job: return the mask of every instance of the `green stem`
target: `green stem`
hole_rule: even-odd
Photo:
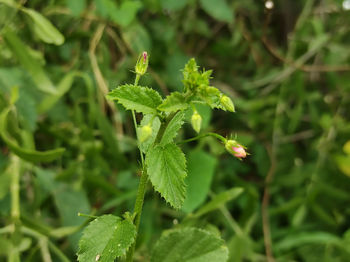
[[[137,192],[134,208],[134,214],[136,215],[135,219],[136,233],[136,239],[137,239],[138,232],[141,218],[141,216],[146,188],[148,179],[147,172],[145,167],[144,158],[139,142],[138,143],[142,167],[142,171],[140,180]],[[126,261],[131,262],[133,261],[133,257],[136,245],[136,240],[135,241],[127,253],[126,260]],[[137,123],[135,113],[133,109],[132,111],[133,121],[136,134],[137,138]],[[137,85],[140,78],[140,74],[137,74],[135,80],[134,85],[136,86]]]
[[[215,133],[209,132],[207,133],[205,133],[192,138],[181,141],[176,144],[182,144],[194,141],[208,136],[212,136],[218,139],[224,143],[226,143],[227,139],[220,135]]]
[[[138,234],[138,232],[141,219],[141,215],[143,207],[144,197],[145,195],[148,178],[146,169],[143,169],[142,172],[138,188],[134,209],[134,214],[136,214],[135,222],[136,230],[136,237]],[[128,262],[132,262],[133,260],[133,255],[135,250],[136,244],[136,239],[135,241],[128,251],[126,261]]]

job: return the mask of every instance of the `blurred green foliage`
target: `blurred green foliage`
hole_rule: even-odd
[[[76,261],[77,242],[88,219],[78,216],[77,212],[100,215],[106,213],[119,215],[132,208],[138,181],[138,155],[132,118],[121,106],[105,100],[106,93],[118,85],[132,81],[134,64],[139,53],[145,50],[150,54],[150,69],[141,82],[165,95],[183,88],[181,70],[190,57],[195,57],[200,65],[214,69],[214,85],[233,99],[237,112],[233,114],[210,110],[205,106],[197,108],[203,119],[202,130],[237,136],[239,141],[247,147],[251,155],[241,162],[226,153],[223,145],[211,138],[188,144],[184,148],[188,156],[188,195],[182,211],[174,211],[155,193],[147,193],[135,261],[148,261],[155,240],[159,239],[161,231],[180,224],[197,226],[221,235],[229,245],[229,261],[318,261],[350,261],[350,255],[350,172],[349,148],[350,132],[350,11],[346,9],[346,0],[283,0],[279,1],[229,0],[147,0],[143,1],[125,0],[30,0],[0,0],[0,147],[0,260],[20,261]],[[196,136],[191,127],[187,126],[180,136]]]

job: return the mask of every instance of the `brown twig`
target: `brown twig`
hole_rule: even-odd
[[[98,100],[101,107],[102,112],[104,112],[106,103],[112,112],[114,117],[117,113],[117,111],[115,106],[113,102],[109,101],[106,101],[105,97],[109,91],[108,88],[107,84],[103,76],[98,64],[96,54],[95,55],[96,48],[100,41],[103,35],[106,25],[104,24],[99,24],[90,42],[89,51],[89,55],[90,61],[94,75],[96,79],[97,85],[99,90],[98,95]],[[115,121],[115,118],[112,118],[114,122],[116,130],[118,134],[122,134],[123,133],[122,129],[122,125],[119,121]]]

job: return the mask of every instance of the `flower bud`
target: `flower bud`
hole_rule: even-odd
[[[234,105],[232,101],[228,96],[224,95],[220,98],[220,102],[223,107],[227,110],[232,112],[236,112],[235,111]]]
[[[148,53],[145,50],[139,57],[136,64],[135,69],[136,74],[140,75],[144,75],[146,72],[148,67],[149,57]]]
[[[236,141],[234,140],[227,140],[225,144],[225,147],[228,152],[234,156],[239,159],[245,158],[247,155],[247,151],[246,153],[245,148]]]
[[[199,133],[201,128],[202,118],[198,112],[196,111],[195,110],[191,118],[191,123],[194,130],[198,133]]]
[[[145,141],[151,137],[152,133],[152,127],[150,125],[147,125],[143,126],[140,130],[139,136],[139,140],[141,143]]]

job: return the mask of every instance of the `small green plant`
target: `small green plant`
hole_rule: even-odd
[[[186,189],[185,178],[187,174],[186,167],[186,158],[179,145],[208,136],[212,136],[220,140],[231,154],[240,159],[247,156],[244,147],[234,140],[225,138],[215,133],[204,133],[192,138],[178,142],[173,141],[184,123],[187,111],[192,111],[191,123],[194,130],[199,134],[201,127],[202,118],[196,109],[196,104],[205,103],[211,107],[227,111],[234,112],[234,106],[231,99],[209,83],[213,71],[200,71],[194,59],[188,62],[183,70],[183,92],[173,92],[164,99],[153,89],[139,85],[140,77],[146,73],[149,61],[149,55],[144,51],[140,56],[135,67],[136,78],[134,84],[127,84],[117,87],[108,94],[108,99],[115,100],[127,109],[131,111],[138,139],[138,147],[140,152],[141,174],[133,213],[126,212],[122,218],[111,215],[104,215],[93,220],[86,228],[79,244],[78,260],[82,262],[93,261],[114,261],[116,257],[126,258],[126,261],[132,261],[140,222],[146,187],[149,180],[152,184],[154,189],[175,209],[181,209],[186,196]],[[216,261],[220,262],[228,260],[228,250],[221,239],[215,235],[202,229],[190,227],[179,227],[164,233],[155,246],[152,254],[151,261]],[[135,113],[142,113],[142,121],[138,125]]]

